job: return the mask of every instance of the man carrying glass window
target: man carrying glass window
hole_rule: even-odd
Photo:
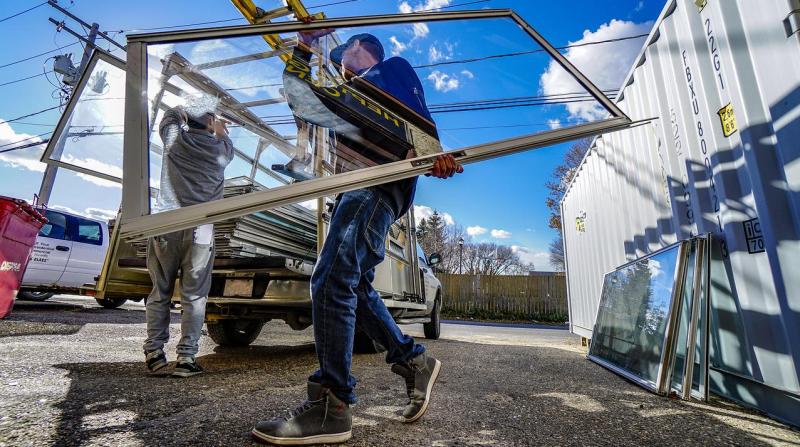
[[[356,382],[351,373],[352,352],[356,321],[360,330],[387,349],[386,362],[392,364],[391,370],[404,379],[409,400],[403,412],[403,422],[415,422],[427,411],[433,386],[439,374],[441,363],[426,352],[424,346],[415,343],[413,338],[402,333],[371,283],[375,275],[375,268],[385,257],[385,239],[391,224],[406,213],[412,204],[416,187],[416,177],[342,194],[337,199],[326,238],[311,279],[313,323],[316,349],[320,367],[308,380],[308,399],[285,418],[259,422],[251,432],[257,439],[281,445],[301,445],[344,442],[351,438],[351,414],[349,406],[357,401],[353,390]],[[341,108],[331,101],[322,100],[302,73],[310,73],[311,49],[318,46],[318,39],[330,30],[299,33],[300,42],[284,72],[284,89],[288,102],[296,117],[312,124],[334,130],[337,137],[354,147],[371,147],[376,152],[397,154],[397,147],[380,149],[381,142],[392,140],[377,135],[345,105]],[[347,80],[358,77],[376,87],[432,123],[420,81],[410,64],[397,56],[384,61],[383,45],[372,34],[357,34],[330,52],[330,59],[342,68],[342,75]],[[451,155],[440,155],[433,164],[431,174],[440,178],[447,178],[464,171]],[[400,159],[414,156],[413,151],[409,150]],[[348,91],[339,88],[337,98]]]

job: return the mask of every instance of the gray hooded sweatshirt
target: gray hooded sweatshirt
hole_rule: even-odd
[[[164,153],[162,161],[161,184],[157,208],[162,211],[221,199],[223,195],[224,171],[233,158],[233,144],[227,136],[218,137],[207,131],[187,128],[180,108],[176,107],[166,111],[159,127],[159,133],[164,145]]]

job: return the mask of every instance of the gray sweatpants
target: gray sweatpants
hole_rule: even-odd
[[[180,270],[180,291],[182,311],[181,320],[181,338],[177,347],[177,354],[194,356],[199,350],[198,344],[204,322],[207,298],[210,289],[214,255],[213,240],[205,230],[201,236],[199,229],[189,229],[151,238],[148,240],[147,264],[153,287],[146,304],[147,336],[144,345],[145,352],[162,349],[169,339],[170,311],[170,302],[175,286],[176,279]]]

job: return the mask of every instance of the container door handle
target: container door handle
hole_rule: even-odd
[[[56,250],[61,251],[67,252],[71,249],[67,246],[66,246],[58,245],[60,246],[56,246]]]

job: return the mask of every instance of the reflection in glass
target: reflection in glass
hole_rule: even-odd
[[[88,76],[87,82],[77,98],[72,99],[77,102],[71,113],[66,119],[66,124],[51,154],[50,159],[120,179],[122,178],[122,157],[125,87],[125,70],[102,59],[97,59]]]
[[[674,288],[681,244],[678,244],[646,258],[634,262],[606,275],[596,323],[589,353],[590,357],[602,360],[655,387],[658,381]]]

